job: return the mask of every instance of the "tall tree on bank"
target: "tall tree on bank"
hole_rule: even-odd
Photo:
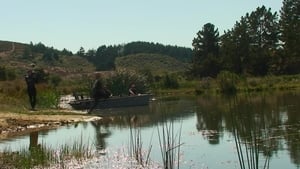
[[[272,13],[270,7],[268,10],[263,6],[258,8],[253,12],[251,14],[247,13],[246,16],[241,18],[240,22],[237,22],[232,30],[225,33],[222,37],[221,48],[222,54],[224,58],[224,62],[227,69],[236,73],[241,74],[241,73],[257,75],[266,75],[269,71],[271,66],[272,60],[275,56],[277,47],[278,47],[279,33],[278,16],[276,12]]]
[[[284,0],[283,5],[280,12],[281,16],[280,22],[281,34],[281,40],[283,43],[283,50],[284,48],[283,59],[284,69],[285,73],[289,74],[293,74],[300,73],[300,67],[299,69],[300,61],[300,46],[299,48],[300,40],[300,1],[298,0]]]
[[[271,59],[275,56],[275,51],[278,47],[279,33],[278,15],[276,12],[274,13],[271,12],[271,8],[268,9],[264,6],[256,8],[256,11],[252,12],[247,19],[249,26],[249,35],[251,39],[251,45],[250,43],[251,51],[250,56],[251,58],[250,63],[252,67],[251,73],[255,75],[266,75],[271,67]]]
[[[236,22],[233,29],[224,33],[221,38],[221,52],[223,60],[223,69],[239,74],[243,74],[243,73],[247,72],[248,68],[250,48],[250,37],[248,33],[248,28],[246,20],[246,17],[242,17],[240,22]]]
[[[210,23],[208,23],[203,26],[202,30],[198,31],[196,39],[195,37],[192,44],[194,54],[193,59],[192,74],[197,77],[204,77],[209,76],[214,77],[219,73],[221,65],[220,63],[221,63],[219,56],[219,39],[220,41],[218,29],[217,28],[216,30],[214,25]]]

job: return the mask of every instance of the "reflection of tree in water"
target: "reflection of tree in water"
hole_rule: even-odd
[[[241,168],[245,168],[245,166],[251,166],[255,169],[262,168],[269,168],[269,160],[271,156],[271,139],[267,139],[270,137],[270,133],[266,131],[265,111],[262,109],[260,109],[261,106],[256,105],[247,100],[243,102],[238,101],[238,97],[231,100],[229,105],[232,123],[231,129],[233,133],[236,146],[237,155],[239,160],[240,166]],[[261,158],[265,159],[262,165],[260,163],[263,159]],[[265,157],[261,157],[262,152]]]
[[[104,123],[100,121],[92,121],[91,123],[94,128],[95,128],[96,136],[96,149],[98,150],[102,150],[106,148],[106,143],[105,139],[111,135],[111,133],[108,129],[108,123]]]
[[[300,99],[298,95],[292,94],[288,94],[290,95],[284,95],[284,96],[280,98],[279,102],[284,104],[280,104],[282,105],[287,105],[283,107],[280,108],[285,111],[286,111],[287,115],[286,114],[287,118],[284,122],[285,125],[283,126],[284,130],[282,132],[284,137],[286,141],[287,147],[290,152],[291,160],[292,158],[293,163],[297,165],[298,168],[300,168],[300,117],[300,113],[299,115],[300,110],[300,106],[299,101]]]
[[[208,133],[206,136],[209,139],[214,139],[209,143],[218,144],[219,134],[224,129],[232,132],[235,136],[237,143],[241,146],[247,146],[247,149],[252,151],[252,156],[263,155],[263,159],[270,158],[280,150],[289,150],[291,158],[295,164],[300,165],[300,122],[300,114],[299,116],[300,108],[300,96],[295,94],[285,94],[267,95],[238,96],[223,98],[203,96],[197,98],[197,107],[196,111],[197,115],[197,130]]]
[[[297,164],[298,168],[300,167],[300,131],[299,133],[300,128],[300,124],[297,126],[289,126],[287,127],[288,133],[284,135],[284,137],[287,141],[286,140],[288,149],[290,151],[290,155],[293,162],[293,163]]]
[[[210,144],[219,144],[220,136],[221,131],[223,130],[224,126],[222,126],[222,119],[223,119],[222,115],[222,111],[221,107],[218,107],[218,105],[222,105],[217,101],[221,101],[219,99],[215,99],[208,97],[204,98],[201,97],[197,99],[197,104],[198,106],[196,111],[197,113],[197,122],[196,127],[199,132],[202,132],[202,135],[208,139]]]
[[[241,148],[240,146],[243,145],[245,146],[245,150],[239,153],[250,153],[257,159],[253,160],[258,163],[259,155],[260,154],[264,155],[265,162],[269,162],[268,160],[276,153],[280,150],[284,150],[285,144],[289,145],[293,145],[293,148],[288,150],[291,152],[291,159],[299,159],[299,149],[300,144],[296,140],[294,137],[299,137],[299,133],[295,135],[296,132],[287,129],[285,125],[288,124],[292,124],[293,129],[299,120],[299,117],[298,118],[290,114],[292,112],[285,108],[294,101],[300,99],[292,98],[286,98],[283,100],[294,100],[287,105],[279,100],[285,96],[280,95],[276,95],[274,97],[263,95],[261,96],[238,99],[231,100],[230,108],[232,116],[232,130],[235,136],[235,140],[237,143],[237,148]],[[284,118],[290,118],[298,120],[291,122],[285,122]],[[293,137],[290,141],[286,136],[290,136]],[[297,157],[293,157],[293,153],[294,149],[296,153],[294,155]],[[299,165],[299,160],[294,163]],[[237,149],[238,152],[243,149]],[[298,105],[295,102],[294,105]]]

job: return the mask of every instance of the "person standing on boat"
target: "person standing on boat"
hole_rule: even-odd
[[[100,73],[96,73],[95,76],[95,80],[93,84],[92,91],[92,96],[93,98],[98,100],[101,99],[106,99],[110,97],[111,93],[104,85],[102,79],[100,78],[102,78]]]
[[[35,85],[37,81],[37,79],[35,73],[34,74],[33,70],[28,70],[27,73],[27,75],[25,75],[25,79],[27,86],[27,91],[29,98],[29,100],[31,107],[32,110],[35,110],[36,100],[36,90]]]
[[[110,97],[111,95],[111,93],[104,85],[101,78],[101,74],[99,73],[95,73],[95,80],[92,87],[92,95],[91,95],[94,100],[94,101],[88,112],[89,113],[96,107],[100,99],[106,99]]]
[[[134,83],[131,83],[129,90],[129,96],[133,96],[138,95],[136,88]]]

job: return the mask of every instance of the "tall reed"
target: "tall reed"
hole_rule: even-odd
[[[264,162],[263,166],[259,164],[259,161],[261,161],[260,153],[261,149],[261,144],[263,144],[263,141],[259,138],[255,132],[251,132],[250,137],[248,142],[243,142],[238,135],[238,130],[235,130],[234,133],[235,142],[238,156],[240,167],[242,169],[257,169],[261,168],[264,169],[268,169],[269,167],[270,156],[266,156]]]
[[[236,147],[237,154],[240,166],[240,169],[269,169],[269,163],[270,159],[271,149],[268,145],[271,145],[269,137],[271,137],[267,131],[265,124],[265,120],[266,116],[264,111],[260,112],[258,109],[254,108],[250,101],[246,101],[247,105],[246,110],[250,111],[247,115],[243,114],[237,109],[238,105],[236,101],[236,96],[233,100],[233,104],[230,104],[232,110],[231,114],[232,118],[233,133]],[[259,163],[264,160],[263,164]]]
[[[164,169],[175,169],[176,167],[176,165],[178,169],[180,168],[180,148],[183,143],[181,142],[181,138],[182,122],[178,132],[178,133],[175,132],[174,127],[174,123],[172,122],[168,123],[164,123],[160,130],[159,126],[158,129],[157,127],[159,140],[160,147],[163,163]]]
[[[150,155],[152,148],[152,138],[153,134],[151,137],[148,149],[144,152],[143,149],[143,144],[142,140],[140,124],[135,120],[132,120],[132,119],[136,119],[136,116],[135,116],[131,119],[130,127],[130,144],[129,148],[130,156],[134,158],[137,162],[137,163],[143,167],[145,167],[149,165],[150,159]]]

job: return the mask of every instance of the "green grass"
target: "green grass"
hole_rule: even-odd
[[[45,145],[39,145],[35,147],[29,148],[31,149],[21,148],[18,152],[13,152],[8,148],[2,152],[0,154],[1,159],[0,164],[1,167],[6,168],[29,169],[36,167],[45,168],[51,165],[57,165],[61,168],[66,168],[68,165],[68,160],[72,159],[80,162],[81,160],[88,159],[93,157],[93,153],[89,145],[83,144],[82,139],[78,141],[75,141],[72,145],[67,144],[63,145],[57,150],[50,147],[46,147]]]
[[[173,58],[169,56],[156,54],[145,54],[141,53],[141,54],[130,55],[121,57],[117,57],[115,63],[117,71],[119,69],[127,69],[131,70],[140,71],[150,70],[153,75],[158,75],[165,74],[166,72],[170,73],[179,72],[184,72],[188,69],[188,65]]]
[[[242,93],[263,92],[275,91],[288,90],[299,90],[300,88],[300,74],[298,75],[292,75],[276,76],[254,77],[238,77],[238,78],[237,82],[233,84],[237,91],[237,93]],[[203,79],[197,82],[196,87],[195,85],[195,90],[197,94],[209,93],[211,94],[215,93],[219,93],[223,90],[222,89],[218,83],[222,83],[216,79],[208,78],[210,79]]]

